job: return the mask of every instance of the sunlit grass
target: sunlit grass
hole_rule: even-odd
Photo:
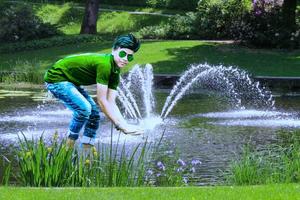
[[[16,199],[29,200],[36,199],[50,200],[84,199],[93,199],[110,200],[108,199],[121,200],[127,199],[134,200],[151,200],[155,199],[172,200],[203,200],[201,199],[210,200],[228,200],[226,199],[235,200],[252,200],[257,199],[264,200],[277,199],[292,200],[299,199],[299,184],[282,184],[280,185],[243,186],[217,186],[195,187],[163,187],[151,188],[147,187],[131,188],[124,187],[120,188],[65,188],[61,189],[53,188],[30,188],[28,187],[24,188],[0,187],[0,195],[1,199]]]
[[[300,76],[300,59],[297,58],[299,51],[288,52],[284,52],[276,50],[260,50],[254,51],[246,48],[233,45],[199,41],[142,41],[141,49],[135,55],[135,60],[126,67],[124,71],[127,71],[136,64],[144,64],[149,63],[153,65],[155,73],[179,74],[186,70],[190,64],[206,63],[213,65],[235,66],[246,70],[252,75],[256,76],[260,75],[271,76]],[[60,59],[71,54],[91,52],[106,53],[111,52],[111,45],[112,41],[105,41],[97,43],[83,43],[72,45],[67,45],[60,47],[54,47],[34,50],[30,50],[5,54],[1,54],[0,59],[0,68],[3,76],[3,71],[14,71],[20,73],[30,73],[26,76],[23,75],[15,81],[21,81],[20,78],[26,79],[30,82],[30,76],[36,82],[42,83],[43,75],[47,68]],[[13,77],[8,79],[4,81],[14,81]]]

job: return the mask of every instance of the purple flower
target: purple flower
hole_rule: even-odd
[[[149,176],[153,175],[153,171],[150,169],[147,170],[147,175]]]
[[[163,163],[160,161],[158,161],[157,164],[157,166],[160,170],[165,171],[165,167]]]
[[[186,164],[182,159],[178,159],[177,162],[178,164],[182,166],[186,166]]]
[[[199,160],[195,159],[196,160],[192,160],[191,163],[193,166],[198,165],[199,163],[199,165],[203,163]]]

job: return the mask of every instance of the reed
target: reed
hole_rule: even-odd
[[[92,148],[87,151],[81,148],[77,148],[71,149],[66,146],[65,140],[59,141],[56,133],[50,142],[46,143],[43,135],[37,140],[28,140],[23,134],[23,139],[19,138],[20,148],[17,153],[17,159],[20,170],[19,175],[22,185],[26,186],[43,187],[81,186],[98,186],[102,187],[113,186],[141,186],[145,184],[144,178],[147,154],[150,144],[146,141],[137,145],[131,150],[127,150],[125,143],[121,146],[119,141],[120,135],[118,137],[117,143],[113,145],[113,129],[111,132],[111,142],[109,146],[102,144],[98,144],[98,148]]]
[[[4,171],[2,178],[1,184],[5,186],[8,186],[11,173],[11,162],[8,158],[3,155],[1,155],[3,159],[3,173]]]
[[[269,146],[265,149],[261,150],[256,149],[251,151],[249,147],[245,147],[243,151],[242,156],[238,159],[232,162],[227,173],[225,173],[225,178],[229,184],[242,185],[266,184],[273,183],[300,183],[300,145],[297,141],[287,146],[279,145],[273,145]]]

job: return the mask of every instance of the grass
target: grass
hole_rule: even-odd
[[[231,187],[233,186],[203,187],[177,187],[171,188],[167,187],[155,188],[142,187],[138,188],[67,188],[60,189],[54,188],[28,188],[0,187],[0,199],[32,200],[36,200],[40,199],[47,200],[84,199],[96,199],[107,200],[105,199],[122,200],[128,199],[133,200],[155,200],[163,199],[166,200],[199,200],[203,199],[208,200],[212,199],[225,200],[241,200],[239,199],[248,200],[252,199],[267,200],[271,199],[274,200],[294,200],[299,199],[300,191],[300,186],[297,184],[283,184],[279,185],[248,186]]]
[[[148,162],[147,155],[150,146],[147,140],[134,146],[129,151],[124,142],[123,146],[119,144],[119,137],[117,143],[113,145],[112,132],[111,133],[111,141],[110,145],[98,144],[96,149],[94,146],[90,151],[81,150],[76,148],[70,148],[66,145],[65,140],[59,141],[58,134],[54,134],[54,138],[46,139],[42,136],[37,140],[28,140],[24,135],[23,139],[19,138],[19,147],[16,151],[17,156],[16,162],[18,166],[17,170],[10,171],[11,165],[15,160],[8,161],[2,182],[3,185],[8,185],[9,177],[16,177],[20,186],[46,187],[59,187],[74,186],[78,187],[93,186],[108,187],[115,186],[138,186],[149,185],[145,180],[145,164]]]
[[[287,146],[273,145],[261,150],[256,149],[251,151],[249,147],[245,147],[243,153],[241,157],[236,159],[231,165],[228,174],[224,176],[226,176],[229,184],[240,185],[253,185],[258,184],[281,183],[300,183],[300,153],[299,155],[300,147],[299,142],[295,142]]]
[[[162,24],[166,22],[167,17],[147,15],[136,15],[125,12],[113,12],[101,11],[98,22],[98,32],[103,41],[94,42],[81,40],[77,44],[71,43],[77,38],[69,39],[79,33],[83,10],[78,8],[75,4],[70,3],[66,3],[61,5],[45,4],[35,4],[34,9],[37,15],[41,17],[43,21],[58,25],[67,36],[58,39],[53,45],[53,47],[49,47],[48,43],[52,41],[39,40],[20,45],[20,49],[25,49],[26,45],[32,46],[31,50],[12,51],[4,53],[0,53],[0,81],[8,83],[23,81],[27,82],[42,83],[44,71],[59,59],[71,54],[90,52],[108,53],[111,52],[111,45],[114,37],[119,34],[131,32],[135,33],[145,26]],[[153,65],[154,69],[154,73],[175,74],[180,74],[187,69],[190,64],[207,62],[209,64],[216,65],[235,66],[247,70],[252,76],[300,76],[300,50],[289,51],[256,49],[252,49],[232,44],[198,41],[172,41],[143,41],[141,49],[136,55],[134,61],[124,70],[127,71],[135,64],[144,64],[149,63]]]
[[[131,14],[127,12],[117,11],[119,12],[105,11],[101,11],[98,18],[97,25],[97,32],[100,34],[109,34],[116,35],[129,32],[138,32],[142,28],[146,26],[155,25],[166,22],[168,19],[168,17],[157,16],[144,14]],[[84,13],[84,9],[80,8],[74,4],[66,3],[61,5],[49,4],[37,4],[34,6],[36,14],[45,22],[57,25],[65,34],[79,34],[81,25]]]
[[[24,43],[20,43],[18,48],[14,47],[17,51],[11,50],[4,53],[0,53],[0,81],[5,83],[24,82],[42,83],[45,71],[56,61],[66,56],[71,54],[91,52],[106,53],[111,52],[111,46],[114,36],[121,34],[131,32],[137,33],[142,27],[156,25],[167,22],[167,17],[147,15],[136,15],[125,12],[110,12],[104,11],[100,12],[98,23],[98,32],[101,38],[96,42],[91,39],[83,38],[77,41],[75,36],[79,33],[83,10],[78,8],[75,4],[70,3],[66,3],[61,5],[45,4],[35,4],[34,9],[37,15],[47,22],[57,25],[66,35],[55,40],[41,40]],[[233,66],[247,70],[252,76],[300,76],[300,50],[288,51],[256,49],[251,49],[233,44],[199,41],[156,41],[143,41],[141,49],[136,55],[134,62],[130,63],[124,72],[128,71],[134,64],[144,64],[149,63],[153,65],[154,69],[154,73],[171,74],[180,74],[187,69],[190,64],[206,63],[213,65],[218,65]],[[49,43],[53,43],[53,47],[49,47]],[[31,46],[30,50],[25,46]]]
[[[251,74],[255,76],[263,75],[268,76],[300,76],[300,51],[287,52],[276,50],[254,50],[234,45],[200,41],[144,41],[140,50],[135,56],[135,60],[124,70],[126,71],[135,64],[142,64],[151,63],[154,68],[154,73],[179,74],[186,70],[189,65],[193,63],[202,63],[206,62],[213,65],[222,64],[226,66],[235,66],[246,70]],[[83,43],[72,45],[67,45],[59,47],[54,47],[34,50],[30,50],[12,53],[4,53],[0,54],[0,71],[33,72],[39,74],[40,78],[34,78],[40,81],[46,69],[59,59],[71,54],[87,52],[109,53],[111,50],[111,41],[94,43]]]

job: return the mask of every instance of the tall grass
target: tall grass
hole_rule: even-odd
[[[22,185],[38,187],[42,186],[46,187],[75,186],[100,186],[104,187],[111,186],[140,186],[145,184],[144,178],[147,153],[149,146],[147,140],[143,143],[137,145],[130,151],[126,149],[125,143],[122,145],[119,144],[119,136],[115,146],[112,139],[110,145],[106,146],[98,144],[98,148],[92,148],[89,152],[82,149],[71,149],[66,146],[65,141],[58,141],[56,133],[51,141],[46,143],[42,135],[38,140],[27,140],[25,136],[19,139],[20,144],[20,148],[17,154],[20,171],[19,175]],[[111,139],[114,136],[111,131]]]
[[[22,185],[27,186],[33,186],[37,187],[42,186],[62,186],[67,184],[67,178],[71,171],[73,167],[71,160],[72,160],[72,150],[65,145],[65,141],[59,142],[58,143],[57,134],[55,134],[50,144],[46,144],[42,135],[37,141],[32,140],[28,140],[23,134],[23,140],[19,138],[20,149],[17,153],[17,159],[20,170],[20,174],[19,175]]]
[[[3,185],[7,185],[12,174],[18,180],[17,184],[24,186],[43,187],[120,187],[124,186],[128,187],[137,186],[182,186],[187,185],[189,181],[193,179],[193,174],[200,161],[194,160],[190,163],[186,163],[175,155],[166,155],[160,153],[160,146],[164,135],[164,131],[159,141],[151,143],[146,140],[134,146],[127,147],[126,142],[120,143],[120,132],[114,141],[113,127],[111,130],[111,140],[109,144],[98,143],[97,146],[87,150],[83,148],[67,148],[65,140],[58,139],[58,134],[56,133],[50,139],[46,139],[42,136],[37,139],[28,140],[25,136],[19,138],[19,147],[16,152],[18,168],[10,172],[11,165],[8,166],[3,181]]]
[[[229,184],[244,185],[262,184],[273,183],[300,183],[300,145],[297,141],[287,146],[279,145],[274,145],[270,146],[263,150],[256,150],[250,151],[250,147],[245,147],[241,156],[240,159],[236,160],[232,163],[228,172],[226,175],[226,178]]]
[[[11,173],[11,161],[3,155],[1,155],[4,161],[3,164],[2,168],[3,170],[3,174],[1,183],[2,185],[7,186],[9,183],[9,181]]]

